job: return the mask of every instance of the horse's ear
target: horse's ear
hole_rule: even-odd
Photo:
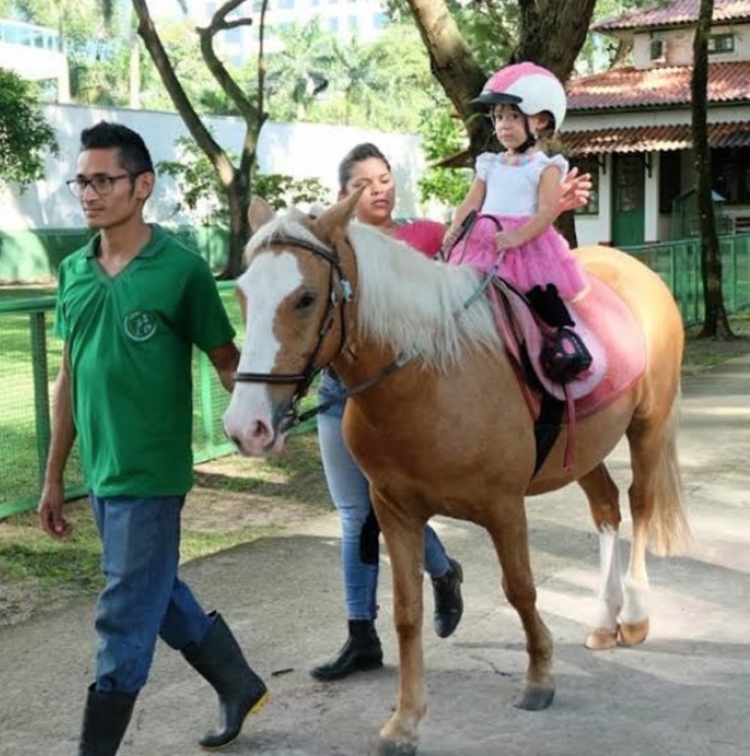
[[[340,234],[345,233],[348,224],[355,212],[359,200],[366,186],[363,186],[351,195],[338,202],[324,212],[314,221],[313,228],[314,234],[323,241],[330,242]]]
[[[275,212],[270,204],[264,198],[254,196],[248,208],[248,220],[250,228],[253,232],[270,221],[275,217]]]

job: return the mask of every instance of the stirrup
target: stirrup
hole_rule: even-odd
[[[560,327],[552,334],[547,337],[541,351],[540,360],[544,372],[550,379],[562,384],[570,383],[581,373],[588,369],[592,362],[591,354],[581,338],[576,332],[567,327]]]

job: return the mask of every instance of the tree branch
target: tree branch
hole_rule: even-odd
[[[133,0],[133,5],[139,20],[138,31],[157,69],[171,99],[195,141],[209,158],[216,169],[222,183],[229,185],[234,179],[235,169],[225,152],[215,140],[203,123],[190,102],[176,75],[155,27],[147,5],[146,0]]]

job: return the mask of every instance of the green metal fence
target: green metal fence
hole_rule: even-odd
[[[51,400],[53,385],[61,360],[61,343],[52,333],[55,296],[38,296],[19,299],[0,296],[0,439],[0,518],[35,506],[40,493],[50,436]],[[195,460],[200,462],[232,452],[232,447],[224,438],[221,418],[229,399],[206,355],[196,351],[193,370],[194,396],[194,422],[193,441]],[[66,471],[66,492],[69,498],[83,494],[83,478],[76,444]],[[240,330],[241,320],[230,282],[218,285],[225,305],[236,328]]]
[[[699,239],[692,238],[625,249],[659,274],[669,287],[679,305],[684,322],[688,325],[701,322],[704,316],[703,289],[701,273],[701,247]],[[722,268],[722,283],[726,312],[733,313],[750,306],[750,234],[720,236]]]
[[[50,407],[52,386],[60,364],[62,343],[52,335],[54,300],[51,289],[32,296],[28,289],[0,288],[0,518],[35,506],[40,492],[50,435]],[[660,274],[675,295],[686,323],[700,322],[703,312],[699,241],[690,239],[636,248],[627,250]],[[194,362],[194,452],[196,461],[203,461],[232,452],[232,446],[225,441],[221,421],[228,398],[206,356],[197,352]],[[750,306],[750,238],[750,234],[722,238],[723,283],[727,310],[731,312]],[[83,478],[77,451],[75,447],[66,472],[67,494],[72,497],[83,493]],[[241,317],[230,283],[222,283],[219,289],[235,327],[241,331]],[[301,430],[313,428],[314,422]]]

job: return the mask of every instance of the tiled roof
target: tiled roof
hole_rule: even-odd
[[[614,18],[600,22],[592,27],[592,31],[605,32],[634,29],[684,25],[697,23],[699,12],[700,0],[676,0],[665,7],[653,7],[649,9],[636,9]],[[713,23],[746,20],[750,20],[750,0],[715,0],[713,15]]]
[[[664,151],[690,148],[692,144],[692,127],[688,124],[676,125],[650,126],[627,128],[611,128],[598,130],[562,132],[560,138],[567,155],[572,156],[588,154]],[[708,141],[711,148],[744,147],[750,146],[750,123],[735,123],[708,124]]]
[[[571,80],[567,87],[569,112],[599,109],[627,109],[637,107],[661,107],[689,104],[692,66],[672,67],[660,67],[642,70],[631,68],[616,69],[603,73]],[[750,100],[750,61],[710,63],[709,71],[708,98],[710,103],[719,103]]]

